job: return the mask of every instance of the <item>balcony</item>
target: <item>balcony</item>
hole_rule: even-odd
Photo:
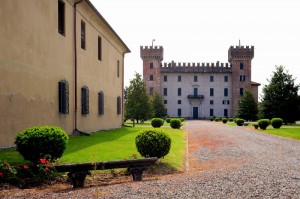
[[[188,95],[188,97],[187,95],[188,99],[202,99],[205,97],[202,95]]]

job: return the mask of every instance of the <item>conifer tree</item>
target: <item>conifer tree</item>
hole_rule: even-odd
[[[263,96],[261,106],[261,114],[264,118],[271,119],[275,117],[283,118],[284,123],[293,123],[299,118],[299,114],[298,93],[299,85],[295,84],[295,79],[287,72],[283,66],[276,66],[276,70],[270,80],[268,80],[269,84],[264,86],[263,91]]]
[[[154,117],[156,117],[161,118],[166,116],[167,115],[167,111],[163,102],[163,97],[156,91],[155,91],[152,97],[153,116]]]
[[[255,99],[253,94],[250,90],[246,90],[244,95],[240,99],[238,104],[237,117],[240,118],[247,120],[253,121],[257,119],[258,109],[258,107]]]
[[[144,81],[142,79],[140,74],[139,73],[135,73],[135,77],[130,82],[130,86],[125,89],[126,91],[125,112],[125,118],[128,119],[135,119],[138,124],[140,120],[146,120],[152,117],[152,108],[149,95],[147,94],[146,89],[146,85]]]

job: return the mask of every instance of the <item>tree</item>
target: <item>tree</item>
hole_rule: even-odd
[[[276,70],[270,80],[268,80],[269,84],[264,86],[263,91],[263,96],[261,106],[261,115],[265,118],[271,119],[275,117],[283,118],[284,123],[294,123],[298,119],[299,109],[298,102],[297,97],[298,99],[298,93],[299,85],[295,85],[295,79],[292,78],[292,75],[289,74],[287,70],[285,73],[285,68],[282,66],[276,66]]]
[[[246,90],[244,95],[241,98],[238,103],[237,117],[239,118],[243,118],[243,119],[252,121],[257,119],[258,109],[258,107],[255,99],[253,94],[250,90]]]
[[[151,102],[152,100],[153,113],[153,117],[156,117],[161,118],[167,116],[167,111],[163,102],[163,97],[156,91],[155,91],[152,97],[152,98]]]
[[[136,119],[138,124],[141,119],[145,120],[152,117],[152,107],[150,102],[150,98],[146,91],[146,85],[144,81],[142,79],[140,74],[139,73],[135,73],[135,78],[130,81],[130,86],[125,89],[126,91],[125,112],[125,118],[128,119]]]

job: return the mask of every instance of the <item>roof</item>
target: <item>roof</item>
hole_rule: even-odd
[[[261,86],[260,85],[262,84],[255,82],[251,81],[251,85]]]
[[[95,7],[90,1],[91,0],[85,0],[87,3],[94,11],[98,16],[107,26],[113,33],[124,46],[126,48],[126,52],[124,53],[129,53],[131,52],[129,48],[127,46],[118,35],[114,30],[104,18]]]

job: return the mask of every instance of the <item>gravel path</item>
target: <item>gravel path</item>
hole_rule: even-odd
[[[204,121],[188,121],[186,128],[188,133],[189,145],[189,166],[186,172],[182,174],[167,176],[157,180],[134,182],[75,190],[65,190],[61,192],[52,193],[41,195],[35,195],[36,198],[137,198],[230,198],[300,198],[300,142],[295,140],[287,139],[260,133],[249,127],[232,127],[219,123],[215,123]],[[19,197],[15,195],[14,198],[32,198],[32,195],[23,195]]]

